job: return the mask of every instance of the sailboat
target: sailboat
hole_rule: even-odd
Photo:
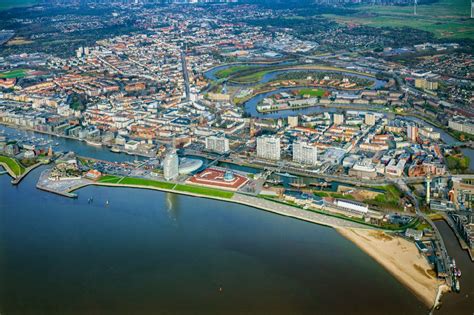
[[[290,187],[299,188],[305,188],[306,186],[306,184],[304,183],[302,178],[299,178],[297,179],[288,185],[292,186]]]

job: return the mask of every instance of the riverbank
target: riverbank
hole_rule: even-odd
[[[356,245],[375,260],[411,291],[430,309],[435,305],[438,293],[438,289],[443,283],[436,278],[435,272],[428,263],[426,259],[421,255],[414,244],[402,238],[384,233],[380,231],[374,231],[357,229],[339,228],[335,228],[339,233]]]
[[[0,125],[19,130],[31,132],[66,139],[87,143],[85,140],[75,137],[44,131],[38,130],[33,128],[0,122]],[[110,151],[116,154],[121,154],[121,153],[133,156],[138,156],[142,157],[149,158],[153,157],[153,154],[147,154],[139,152],[135,152],[123,150],[118,151],[120,152],[116,152]],[[90,144],[86,144],[92,147],[103,148],[112,147],[112,145],[105,144],[100,142],[100,146],[95,146]]]
[[[73,187],[69,191],[69,193],[90,185],[112,187],[147,189],[202,198],[211,199],[243,205],[280,215],[304,221],[334,228],[337,232],[357,246],[374,259],[388,271],[401,283],[417,296],[428,308],[432,308],[437,302],[443,291],[441,281],[437,280],[434,272],[424,257],[419,253],[414,244],[402,238],[387,234],[382,231],[352,222],[308,211],[285,205],[275,203],[255,197],[235,193],[232,198],[224,198],[203,195],[182,191],[157,187],[145,187],[138,185],[131,185],[91,182]]]
[[[42,185],[36,186],[40,189],[67,197],[78,197],[74,192],[82,188],[89,186],[99,186],[123,188],[146,189],[201,198],[211,199],[221,201],[249,206],[258,209],[288,217],[334,228],[344,227],[342,228],[376,229],[356,222],[301,209],[287,205],[276,203],[260,198],[242,194],[234,193],[232,197],[228,198],[210,195],[202,194],[184,190],[170,189],[162,187],[136,185],[128,184],[87,181],[76,185],[68,185],[67,190],[61,191],[55,191],[54,189],[46,188]],[[174,185],[179,187],[179,184]]]
[[[0,165],[4,168],[8,175],[14,179],[16,179],[17,175],[13,171],[7,163],[3,162],[0,161]]]
[[[10,177],[12,177],[12,184],[17,185],[23,178],[27,176],[29,172],[30,172],[37,167],[41,165],[48,164],[41,162],[41,161],[34,164],[27,168],[25,168],[16,161],[14,162],[18,165],[19,169],[19,172],[15,172],[12,165],[6,162],[2,161],[0,161],[0,166],[2,166]],[[11,159],[12,162],[15,159]]]
[[[314,107],[331,108],[345,109],[356,110],[363,110],[372,111],[377,110],[381,112],[388,112],[381,108],[375,108],[379,105],[369,105],[359,104],[356,106],[352,104],[334,103],[329,104],[319,103],[308,105],[296,105],[298,106],[283,105],[276,108],[268,109],[262,109],[257,106],[257,112],[262,113],[271,113],[280,111],[284,111],[302,109],[310,108]]]
[[[177,182],[172,188],[117,183],[99,182],[83,179],[79,181],[75,180],[59,183],[64,189],[60,191],[56,191],[50,187],[37,186],[38,188],[68,197],[78,197],[74,192],[87,186],[103,186],[110,187],[144,189],[184,195],[194,197],[210,199],[239,204],[308,222],[335,228],[343,236],[352,242],[373,258],[393,275],[397,279],[414,293],[426,306],[431,308],[435,303],[441,282],[437,280],[434,273],[423,256],[419,254],[414,244],[404,239],[387,234],[380,230],[354,222],[278,203],[256,197],[238,193],[229,198],[207,195],[184,190],[176,190]],[[41,177],[45,177],[48,171],[44,171]]]

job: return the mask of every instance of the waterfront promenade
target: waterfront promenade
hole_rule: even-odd
[[[172,189],[164,187],[138,185],[117,183],[98,182],[84,178],[78,178],[58,180],[52,180],[49,178],[50,170],[48,169],[42,172],[36,185],[39,189],[71,198],[78,197],[73,192],[81,188],[92,185],[114,187],[123,187],[143,189],[149,189],[197,197],[220,200],[221,201],[236,203],[271,212],[281,215],[331,227],[374,229],[376,228],[353,221],[335,217],[330,215],[326,215],[292,206],[249,195],[239,193],[235,193],[229,198],[225,198],[217,196],[201,194],[194,192]]]
[[[235,194],[230,201],[237,203],[275,213],[281,215],[291,217],[302,220],[335,228],[337,227],[350,228],[375,229],[375,228],[355,222],[314,212],[313,211],[300,209],[292,206],[270,201],[265,199],[241,194]]]

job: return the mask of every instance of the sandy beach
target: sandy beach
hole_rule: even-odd
[[[430,308],[434,305],[438,288],[443,283],[436,278],[434,271],[426,260],[419,252],[414,244],[400,237],[395,236],[379,231],[342,228],[336,228],[339,233],[354,243],[365,252],[379,263],[404,285],[412,291],[422,301]]]

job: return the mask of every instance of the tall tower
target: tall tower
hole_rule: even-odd
[[[417,0],[414,0],[414,15],[417,15]]]
[[[430,205],[430,201],[431,189],[431,177],[429,173],[426,178],[426,202],[428,206]]]
[[[173,147],[165,157],[163,163],[163,165],[164,177],[167,181],[175,179],[179,176],[179,159],[175,148]]]
[[[471,0],[471,18],[474,18],[474,0]]]

